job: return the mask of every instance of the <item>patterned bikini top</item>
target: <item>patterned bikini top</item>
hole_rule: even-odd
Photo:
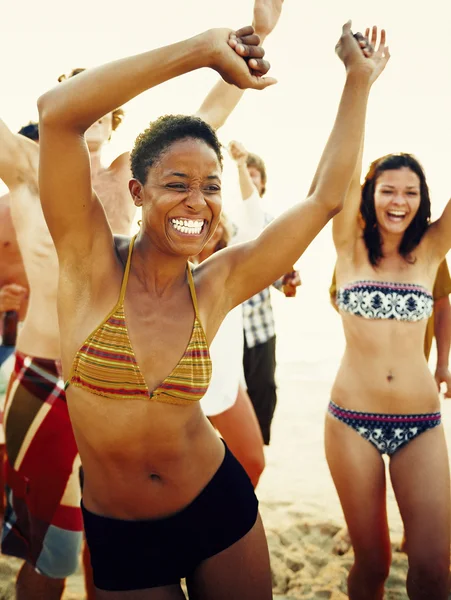
[[[206,337],[199,318],[196,294],[191,269],[187,264],[188,283],[195,312],[195,316],[192,333],[184,354],[174,369],[153,392],[149,390],[135,358],[127,328],[124,310],[124,300],[130,269],[131,259],[135,236],[130,243],[129,250],[118,302],[106,318],[87,339],[75,355],[69,379],[66,383],[65,390],[70,385],[81,388],[94,394],[113,399],[149,399],[161,402],[180,405],[188,405],[195,401],[199,401],[204,395],[210,383],[212,368]]]
[[[363,280],[350,283],[338,289],[336,301],[338,308],[351,314],[369,319],[391,319],[414,322],[429,318],[433,310],[433,296],[427,289],[422,286],[414,284],[395,283],[367,280]]]

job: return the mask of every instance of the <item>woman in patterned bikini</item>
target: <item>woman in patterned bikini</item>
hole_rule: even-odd
[[[380,56],[369,57],[353,36],[347,23],[336,49],[346,68],[346,80],[337,118],[321,159],[307,199],[273,222],[256,240],[217,252],[191,272],[187,258],[197,255],[214,232],[221,213],[221,148],[213,130],[198,118],[175,116],[161,117],[137,138],[131,157],[133,178],[128,185],[134,202],[143,209],[140,231],[134,240],[114,239],[102,208],[91,187],[89,158],[83,134],[94,121],[147,89],[194,69],[208,66],[239,87],[264,88],[274,81],[261,77],[269,67],[251,27],[239,31],[215,29],[179,43],[91,69],[59,85],[39,99],[41,141],[40,187],[43,209],[58,252],[60,272],[59,311],[63,371],[68,379],[67,402],[84,470],[83,508],[84,522],[99,600],[176,600],[184,597],[179,580],[186,576],[189,597],[196,600],[269,600],[272,596],[268,549],[251,480],[205,418],[198,402],[207,389],[211,374],[208,347],[227,312],[284,274],[337,211],[341,208],[357,159],[370,89],[380,70]]]
[[[361,153],[342,212],[333,219],[333,233],[337,254],[337,304],[342,317],[346,341],[345,353],[333,387],[326,422],[326,456],[341,502],[355,554],[355,562],[349,574],[348,585],[350,599],[382,599],[391,559],[389,532],[387,521],[385,467],[382,455],[387,454],[390,460],[390,476],[405,528],[409,566],[407,585],[409,599],[447,599],[450,556],[450,496],[448,456],[440,417],[437,387],[428,367],[423,350],[425,329],[433,307],[432,290],[438,267],[451,246],[451,204],[447,206],[440,219],[430,225],[430,198],[424,174],[419,162],[409,154],[387,155],[373,162],[362,186],[360,180],[363,145],[362,137]],[[378,37],[374,28],[371,35],[373,47]]]

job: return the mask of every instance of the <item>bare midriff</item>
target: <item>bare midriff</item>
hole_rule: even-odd
[[[342,314],[346,343],[345,352],[331,392],[331,399],[337,404],[345,408],[359,411],[392,414],[414,414],[435,412],[439,410],[439,398],[436,385],[428,366],[423,349],[425,331],[427,320],[412,323],[389,320],[372,320],[352,315]]]
[[[161,518],[178,512],[194,500],[215,474],[224,457],[224,446],[202,412],[198,401],[191,406],[170,405],[149,400],[114,400],[92,394],[74,387],[69,387],[67,394],[70,415],[84,470],[83,502],[87,509],[100,515],[128,520]]]

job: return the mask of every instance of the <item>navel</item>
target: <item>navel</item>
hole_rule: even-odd
[[[390,370],[388,374],[387,375],[387,380],[390,384],[394,379],[394,376],[391,370]]]

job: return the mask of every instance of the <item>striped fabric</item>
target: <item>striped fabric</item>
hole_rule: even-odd
[[[41,573],[52,578],[65,578],[76,571],[82,542],[83,523],[80,505],[81,495],[79,479],[80,460],[70,420],[58,363],[52,360],[28,356],[16,350],[14,369],[8,387],[4,415],[7,458],[5,465],[5,488],[7,503],[4,517],[1,547],[2,553],[24,559]]]
[[[87,339],[75,356],[70,377],[65,388],[70,384],[98,395],[110,398],[132,399],[140,398],[175,404],[185,405],[201,399],[207,390],[211,377],[212,367],[206,337],[199,319],[195,289],[190,267],[187,268],[189,286],[195,311],[195,318],[191,337],[182,358],[172,372],[152,393],[149,390],[135,358],[125,321],[124,304],[125,294],[130,268],[133,246],[135,237],[131,242],[118,303],[104,321]]]

